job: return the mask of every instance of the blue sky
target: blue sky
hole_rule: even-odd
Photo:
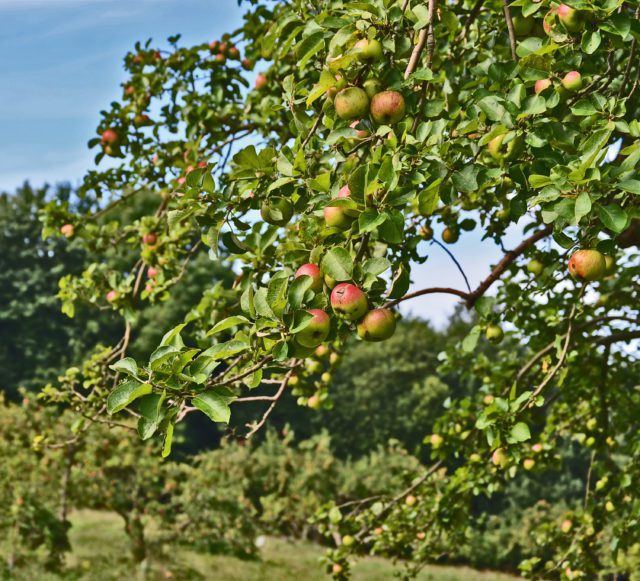
[[[160,46],[170,34],[182,33],[184,43],[197,43],[214,39],[240,26],[242,10],[235,0],[0,0],[0,75],[0,129],[0,191],[11,191],[27,179],[36,185],[66,181],[76,184],[93,162],[93,156],[86,147],[87,141],[93,137],[99,117],[98,112],[121,95],[120,84],[123,80],[122,57],[136,42],[151,37]],[[490,265],[501,257],[500,250],[491,242],[481,242],[481,230],[462,234],[459,242],[451,248],[465,270],[473,287],[489,273]],[[450,286],[464,290],[463,281],[455,266],[441,249],[431,245],[428,262],[415,269],[413,290],[430,286]],[[439,325],[443,325],[458,299],[448,295],[430,295],[403,304],[402,311],[427,318]],[[519,228],[514,227],[506,242],[507,247],[517,245]]]

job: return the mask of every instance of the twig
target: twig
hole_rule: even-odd
[[[512,57],[513,61],[517,61],[516,44],[516,40],[514,27],[510,11],[509,4],[509,0],[503,0],[503,8],[508,31]]]
[[[485,0],[477,0],[475,5],[473,7],[463,25],[463,29],[458,36],[457,40],[459,41],[465,38],[467,33],[470,26],[476,19],[483,5]]]
[[[466,300],[470,296],[466,292],[451,288],[443,287],[432,287],[413,292],[391,301],[387,302],[384,306],[386,308],[390,308],[406,300],[429,294],[434,294],[439,293],[455,295]]]
[[[213,382],[209,384],[217,387],[231,384],[236,382],[250,375],[256,371],[261,368],[273,359],[273,355],[268,355],[259,362],[254,365],[243,372],[226,380],[219,382]]]
[[[466,285],[468,292],[471,293],[471,288],[467,277],[462,267],[453,254],[449,249],[437,240],[433,239],[430,244],[436,244],[446,252],[455,264],[462,275]]]
[[[435,9],[435,0],[429,0],[428,13],[428,21],[425,26],[421,29],[418,37],[418,41],[410,56],[408,64],[405,70],[404,77],[406,79],[415,71],[422,52],[427,42],[429,36],[432,36],[433,32],[433,21]]]
[[[273,400],[271,404],[264,413],[260,421],[252,427],[245,437],[247,440],[254,434],[263,426],[275,407],[277,402],[284,392],[293,373],[295,367],[292,367],[286,374],[277,392],[273,397]]]
[[[312,137],[315,133],[320,123],[322,116],[322,112],[320,112],[317,116],[308,134],[304,140],[301,145],[301,149],[304,149],[309,142]]]

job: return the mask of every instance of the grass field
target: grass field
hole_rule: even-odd
[[[171,560],[158,560],[150,563],[146,572],[132,570],[127,539],[123,531],[122,521],[116,514],[96,511],[77,511],[70,516],[73,526],[70,532],[72,551],[67,558],[67,572],[63,578],[72,580],[93,581],[133,579],[168,580],[261,581],[326,581],[331,578],[324,574],[319,562],[323,549],[311,543],[294,542],[268,537],[261,551],[261,560],[246,561],[235,558],[198,553],[182,547],[176,547]],[[514,581],[514,577],[491,572],[478,572],[467,568],[429,566],[417,577],[421,581]],[[385,581],[393,579],[394,565],[389,561],[378,558],[368,558],[358,561],[353,569],[353,578],[357,581]],[[17,574],[16,579],[46,581],[52,581],[61,577],[30,570]]]

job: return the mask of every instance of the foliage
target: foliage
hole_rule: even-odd
[[[79,194],[95,200],[95,213],[79,216],[62,205],[43,214],[46,237],[73,223],[75,239],[101,257],[79,276],[62,279],[60,296],[69,315],[82,300],[122,314],[127,325],[121,342],[88,364],[94,387],[88,399],[63,382],[56,395],[92,417],[136,411],[140,437],[161,439],[163,457],[171,453],[174,428],[190,413],[201,413],[224,426],[239,404],[261,402],[264,406],[243,435],[250,437],[263,427],[293,378],[300,405],[331,408],[331,382],[307,342],[317,322],[310,310],[333,310],[329,328],[314,329],[327,346],[340,353],[349,337],[371,337],[361,320],[368,308],[394,308],[401,302],[439,292],[457,296],[479,319],[462,341],[450,341],[438,359],[440,376],[458,376],[465,389],[445,401],[446,409],[425,439],[433,463],[402,490],[352,504],[342,514],[330,509],[317,518],[330,538],[355,537],[329,553],[327,567],[340,579],[349,573],[348,558],[358,552],[380,551],[409,560],[412,571],[466,543],[475,501],[499,493],[524,469],[558,468],[554,450],[571,440],[590,452],[584,504],[572,509],[568,533],[559,528],[551,511],[536,520],[536,552],[519,565],[529,576],[580,578],[599,574],[609,557],[595,550],[606,537],[615,556],[639,543],[637,392],[638,281],[639,106],[637,44],[640,28],[634,6],[613,1],[574,1],[569,7],[529,0],[444,3],[405,0],[251,2],[242,28],[217,42],[184,48],[174,36],[165,52],[146,43],[127,56],[123,99],[104,111],[93,146],[114,162],[109,169],[89,171]],[[434,286],[409,293],[412,265],[428,261],[429,248],[420,242],[438,229],[448,244],[477,227],[500,245],[508,228],[516,223],[524,236],[475,289],[441,288],[433,272]],[[163,297],[202,246],[236,271],[235,284],[208,289],[193,316],[167,331],[150,357],[128,357],[131,335],[140,332],[140,308]],[[579,248],[593,248],[591,272],[572,280],[565,271],[570,254]],[[132,221],[116,215],[140,194],[157,196],[156,209]],[[248,70],[261,58],[269,62],[251,91],[241,69],[236,42],[242,44]],[[323,280],[293,274],[306,262],[319,266]],[[624,148],[614,160],[605,159],[612,141],[622,139]],[[157,272],[143,289],[142,280],[151,266]],[[360,85],[376,93],[367,116],[368,97]],[[329,298],[336,282],[350,285]]]

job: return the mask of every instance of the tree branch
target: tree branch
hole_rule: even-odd
[[[415,71],[422,52],[428,40],[430,40],[429,57],[429,66],[431,63],[434,45],[433,34],[433,21],[434,17],[436,0],[429,0],[428,11],[428,21],[424,28],[421,29],[418,37],[418,41],[411,54],[409,60],[407,67],[405,70],[404,77],[406,79]]]
[[[516,40],[514,27],[510,11],[509,4],[509,0],[503,0],[503,8],[508,31],[510,45],[512,57],[513,61],[517,61],[516,44]]]

